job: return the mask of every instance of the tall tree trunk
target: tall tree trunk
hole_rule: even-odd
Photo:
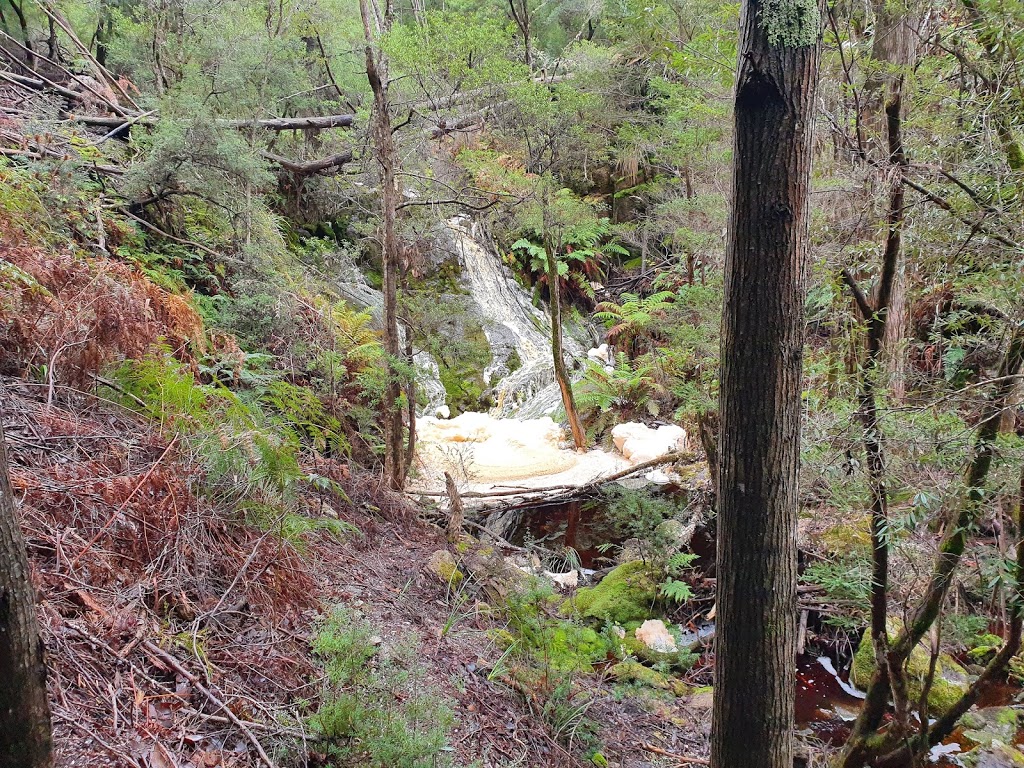
[[[565,410],[576,450],[586,449],[586,436],[576,407],[570,379],[564,361],[562,320],[561,315],[560,277],[558,273],[556,251],[549,238],[545,238],[546,270],[549,284],[553,362],[555,378],[560,390],[563,406]]]
[[[711,764],[716,768],[792,768],[795,683],[798,477],[800,446],[804,281],[814,107],[820,52],[820,17],[815,0],[770,3],[747,0],[742,5],[735,107],[734,164],[728,244],[726,254],[720,390],[720,450],[715,677]]]
[[[0,764],[6,768],[43,768],[52,764],[52,749],[49,706],[47,698],[43,643],[40,637],[33,592],[23,538],[15,510],[15,502],[9,476],[2,424],[0,424]]]
[[[871,69],[864,85],[863,112],[860,123],[867,132],[868,155],[883,163],[887,157],[900,175],[905,171],[905,163],[899,164],[893,160],[893,145],[901,143],[900,137],[892,135],[894,125],[898,134],[902,124],[902,87],[905,74],[918,59],[920,15],[914,8],[892,0],[877,0],[874,10],[875,19],[871,58]],[[879,360],[887,378],[890,398],[901,403],[905,396],[907,357],[906,337],[909,312],[905,258],[897,241],[896,266],[886,303],[887,319],[885,323]],[[889,240],[892,236],[893,207],[889,206]],[[902,231],[903,215],[899,212],[898,226]],[[892,184],[902,186],[901,178],[897,178]]]
[[[382,21],[378,12],[371,15],[366,0],[359,0],[365,36],[365,61],[368,81],[374,98],[371,125],[371,132],[375,158],[380,168],[380,186],[382,217],[382,257],[384,312],[384,345],[387,358],[387,381],[384,395],[383,412],[385,452],[385,476],[392,489],[400,490],[404,486],[406,471],[402,409],[402,376],[397,365],[402,353],[397,312],[400,257],[396,226],[398,205],[397,172],[398,158],[391,125],[387,65],[386,59],[374,53],[375,36],[371,21]],[[391,20],[389,12],[382,17],[385,24]]]

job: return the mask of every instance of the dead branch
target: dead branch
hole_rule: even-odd
[[[689,453],[675,452],[650,460],[605,476],[596,478],[580,485],[566,484],[535,488],[524,487],[513,489],[485,492],[468,492],[460,494],[462,498],[491,498],[517,496],[530,496],[560,491],[583,492],[597,488],[604,484],[615,481],[652,468],[693,458]],[[447,491],[408,491],[409,496],[444,497],[448,495]]]
[[[179,662],[177,658],[150,641],[144,641],[142,646],[156,656],[183,677],[212,704],[222,710],[234,726],[238,728],[254,748],[262,761],[269,768],[276,768],[261,744],[251,731],[234,713],[227,705],[204,686],[195,675],[190,672]]]
[[[351,114],[243,120],[239,119],[218,119],[213,122],[218,126],[243,130],[248,129],[261,129],[279,132],[293,130],[318,130],[354,126],[355,116]],[[116,117],[68,114],[67,117],[90,127],[115,128],[120,129],[133,125],[154,126],[160,121],[159,116],[127,115],[123,117]]]
[[[284,169],[298,176],[302,177],[320,174],[329,171],[334,171],[353,160],[354,156],[351,150],[347,151],[316,160],[303,162],[293,160],[265,151],[259,152],[262,157],[275,163]]]

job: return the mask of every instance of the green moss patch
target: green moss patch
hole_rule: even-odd
[[[634,561],[616,567],[595,586],[578,590],[567,606],[578,615],[585,618],[609,621],[623,625],[650,617],[657,598],[657,591],[662,575],[656,567],[642,561]]]

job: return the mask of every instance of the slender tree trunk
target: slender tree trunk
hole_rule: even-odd
[[[560,281],[555,250],[549,239],[545,237],[546,267],[549,286],[553,361],[555,378],[559,388],[576,450],[586,449],[586,436],[576,408],[571,382],[564,361],[560,289]]]
[[[34,594],[20,526],[16,514],[14,497],[10,482],[2,425],[0,423],[0,764],[6,768],[42,768],[52,765],[52,750],[49,705],[47,700],[44,649],[39,633]]]
[[[530,40],[531,34],[531,14],[528,6],[529,0],[508,0],[509,4],[510,15],[523,37],[525,62],[528,68],[532,68],[533,59]]]
[[[954,572],[962,557],[971,527],[975,522],[985,496],[984,486],[990,469],[1002,414],[1014,390],[1017,376],[1024,365],[1024,327],[1017,326],[1002,361],[994,390],[985,406],[976,430],[973,451],[964,476],[965,495],[955,515],[943,524],[946,531],[934,561],[932,573],[922,599],[907,625],[890,645],[888,665],[876,668],[868,688],[866,700],[840,763],[843,768],[859,768],[865,765],[876,765],[876,758],[894,749],[898,751],[908,746],[886,739],[880,743],[872,738],[881,723],[888,699],[892,669],[901,669],[913,650],[938,618]],[[973,696],[971,700],[964,699],[951,710],[957,718],[969,709],[980,693],[972,688],[965,696]],[[928,731],[928,739],[934,738],[939,725],[946,729],[950,717],[949,712]],[[984,678],[984,684],[994,676],[994,671]],[[1009,640],[1018,641],[1011,633]],[[884,763],[893,766],[901,763]]]
[[[30,33],[25,12],[24,13],[23,3],[15,2],[15,0],[8,0],[10,6],[16,15],[22,34],[24,46],[27,50],[27,59],[26,63],[30,69],[35,69],[35,55]]]
[[[871,69],[864,85],[863,112],[860,123],[867,133],[867,155],[881,162],[888,158],[898,174],[904,173],[905,164],[894,161],[893,144],[900,144],[899,132],[902,124],[902,88],[905,72],[911,68],[918,57],[920,15],[913,8],[891,0],[879,0],[875,5],[875,30],[872,44]],[[889,395],[895,402],[902,402],[905,396],[907,359],[906,335],[909,311],[905,259],[897,241],[896,266],[887,300],[887,315],[879,361],[888,378]],[[890,194],[889,221],[889,238],[891,242],[894,213]],[[902,231],[903,215],[899,211],[898,226]],[[901,177],[893,181],[894,186],[902,187]],[[897,135],[893,136],[894,124]]]
[[[814,106],[820,51],[820,20],[816,1],[783,3],[783,7],[745,0],[741,9],[740,46],[735,101],[734,164],[728,244],[726,255],[720,389],[720,450],[715,677],[711,763],[714,768],[792,768],[795,684],[798,479],[800,444],[804,285]]]
[[[397,366],[402,353],[397,312],[399,269],[399,247],[396,228],[398,197],[396,173],[398,160],[390,118],[387,63],[383,56],[375,55],[373,42],[375,37],[370,21],[378,16],[371,16],[366,0],[359,0],[366,42],[365,59],[368,80],[374,97],[371,127],[375,158],[380,167],[380,180],[382,219],[382,257],[384,312],[384,345],[387,358],[387,381],[384,395],[383,412],[385,452],[385,476],[392,489],[401,490],[405,481],[405,460],[402,409],[402,376]],[[385,14],[385,23],[390,20],[390,14]]]
[[[888,600],[888,498],[885,480],[885,459],[883,435],[877,405],[879,374],[885,370],[887,340],[891,342],[889,323],[900,310],[895,300],[901,291],[902,237],[904,218],[904,190],[903,177],[907,164],[902,142],[901,84],[898,80],[892,87],[890,100],[885,107],[890,164],[894,171],[890,192],[886,244],[883,252],[881,274],[873,304],[869,302],[850,274],[844,271],[844,278],[853,292],[867,329],[865,359],[860,372],[859,410],[858,417],[863,427],[868,479],[871,496],[872,582],[871,601],[871,637],[875,654],[877,683],[873,682],[847,745],[847,759],[854,759],[868,735],[875,733],[888,702],[890,690],[896,694],[898,709],[904,711],[901,693],[902,660],[895,658],[890,651],[887,630]]]

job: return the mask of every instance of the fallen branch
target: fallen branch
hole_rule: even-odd
[[[238,129],[262,129],[276,131],[301,130],[315,130],[354,126],[355,116],[351,114],[246,120],[232,119],[214,119],[215,124],[222,127]],[[115,117],[69,114],[66,117],[91,127],[120,128],[132,125],[155,126],[161,119],[156,115],[145,116],[139,115],[129,115],[125,117]]]
[[[348,151],[312,161],[300,162],[265,151],[260,152],[261,156],[275,163],[290,172],[298,176],[309,176],[319,174],[329,170],[333,170],[351,162],[354,158],[353,151]]]
[[[689,453],[675,452],[627,468],[606,476],[601,476],[580,485],[566,484],[535,488],[523,488],[486,492],[476,492],[472,491],[460,494],[461,498],[491,498],[521,496],[532,496],[545,493],[571,491],[576,492],[584,492],[600,486],[658,466],[678,462],[692,457]],[[409,496],[448,497],[447,491],[408,491]]]
[[[263,763],[270,768],[276,768],[261,744],[251,731],[234,713],[227,705],[204,686],[195,675],[190,672],[179,662],[177,658],[150,641],[145,641],[142,646],[159,658],[183,677],[212,704],[222,710],[233,725],[238,728],[255,749]]]
[[[671,758],[678,761],[682,764],[707,765],[711,764],[709,759],[683,755],[676,753],[645,743],[641,745],[644,750],[655,754]]]
[[[139,217],[129,212],[125,207],[119,208],[123,214],[137,222],[158,235],[173,242],[191,247],[201,251],[221,261],[230,261],[238,263],[238,260],[217,252],[210,248],[197,242],[172,235]]]

